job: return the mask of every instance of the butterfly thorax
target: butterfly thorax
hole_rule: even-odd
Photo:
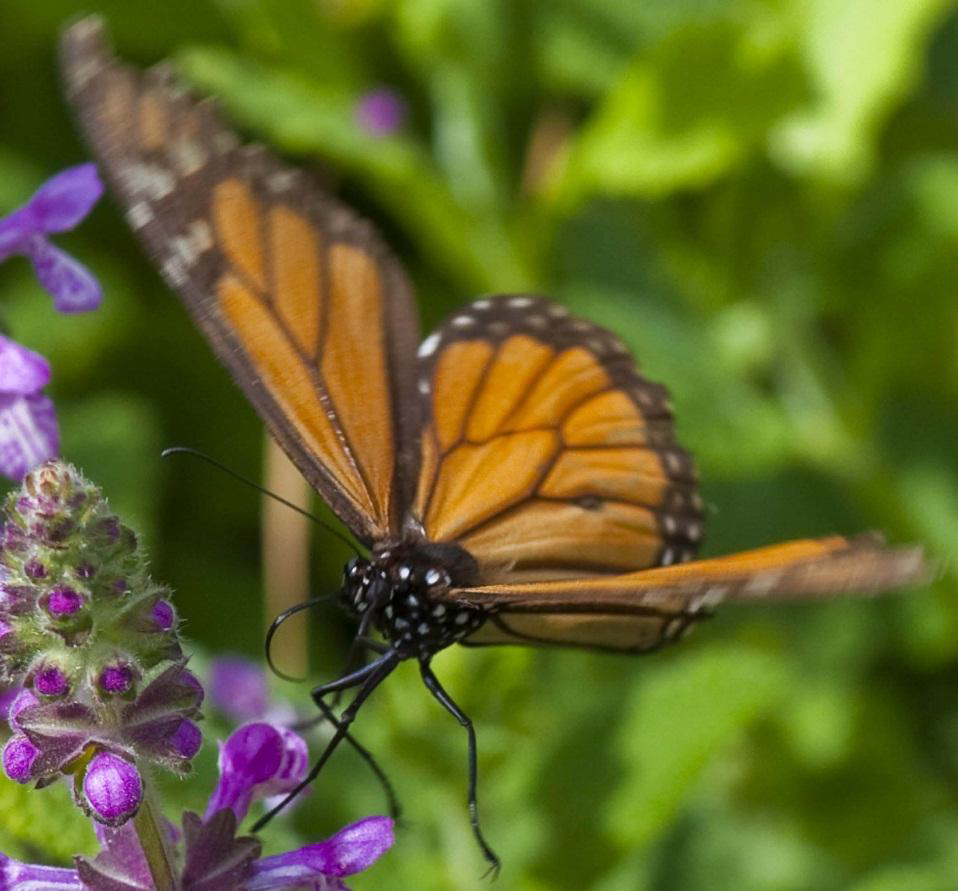
[[[372,615],[368,622],[389,642],[402,658],[428,659],[435,653],[473,633],[485,620],[487,613],[474,605],[452,603],[440,598],[454,588],[474,584],[476,573],[474,560],[460,548],[417,543],[388,546],[375,550],[369,559],[356,557],[345,566],[342,594],[343,605],[361,620],[371,610]]]

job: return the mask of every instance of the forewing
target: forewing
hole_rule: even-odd
[[[489,618],[464,644],[538,643],[643,652],[677,639],[694,623],[724,601],[805,600],[837,595],[874,595],[927,580],[929,569],[920,547],[886,548],[878,536],[870,535],[852,539],[837,537],[793,541],[727,556],[609,577],[454,589],[438,599],[488,610]]]
[[[86,19],[66,30],[62,46],[67,91],[87,137],[131,225],[275,437],[336,512],[366,543],[395,532],[418,456],[410,449],[397,456],[398,446],[414,442],[416,431],[415,356],[418,328],[407,279],[370,226],[326,194],[301,171],[283,164],[260,145],[244,145],[219,119],[210,101],[198,101],[176,84],[162,67],[143,72],[116,63],[107,46],[97,19]]]
[[[666,389],[643,378],[624,345],[601,327],[570,316],[563,307],[537,296],[502,296],[477,300],[448,320],[420,346],[419,386],[424,416],[420,478],[409,521],[431,540],[458,543],[477,559],[483,583],[593,575],[678,562],[692,556],[703,530],[693,462],[675,440]]]

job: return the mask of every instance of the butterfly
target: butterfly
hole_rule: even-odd
[[[114,60],[97,19],[86,19],[64,32],[63,57],[69,100],[133,229],[272,434],[336,514],[369,552],[347,565],[340,598],[359,623],[357,637],[376,658],[312,694],[337,728],[309,778],[313,778],[343,738],[361,705],[401,661],[415,659],[428,690],[467,729],[470,755],[469,804],[474,833],[488,861],[499,864],[480,827],[477,804],[476,736],[472,725],[429,667],[433,656],[448,645],[555,645],[643,654],[678,639],[720,603],[881,592],[921,580],[927,572],[921,548],[887,548],[878,535],[797,540],[717,558],[694,560],[703,532],[703,509],[692,459],[676,440],[667,390],[643,376],[622,340],[544,297],[522,294],[483,297],[462,308],[420,343],[416,309],[406,272],[372,227],[298,169],[284,163],[260,145],[245,144],[222,121],[211,101],[194,99],[162,66],[141,73]],[[337,719],[325,703],[326,695],[349,689],[358,691]]]

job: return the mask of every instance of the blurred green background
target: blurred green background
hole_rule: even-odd
[[[105,13],[121,56],[144,65],[169,56],[200,90],[218,95],[243,131],[322,171],[345,199],[376,220],[413,273],[426,328],[479,291],[539,290],[615,330],[674,395],[680,436],[697,456],[709,513],[707,553],[720,553],[795,536],[883,529],[893,541],[923,541],[941,564],[932,587],[883,601],[725,610],[681,646],[646,658],[513,650],[449,650],[436,659],[436,672],[477,722],[481,753],[481,799],[486,833],[505,861],[498,888],[687,891],[944,891],[958,887],[958,591],[952,558],[958,543],[958,1],[944,0],[168,0],[162,3],[5,0],[0,6],[0,212],[13,207],[51,172],[85,157],[59,92],[54,45],[62,22],[84,10]],[[108,295],[99,313],[57,318],[22,261],[0,267],[0,307],[13,336],[51,358],[67,457],[80,465],[145,532],[158,578],[175,586],[189,636],[206,652],[261,653],[258,497],[202,464],[158,459],[162,446],[195,445],[255,479],[261,474],[262,427],[135,244],[112,201],[104,201],[79,231],[61,240],[100,276]],[[361,713],[356,732],[388,768],[405,803],[407,821],[394,851],[354,888],[475,889],[484,868],[465,815],[465,734],[423,691],[414,666],[404,666]],[[0,783],[0,848],[64,863],[87,829],[65,826],[56,791],[29,794]],[[380,789],[352,754],[339,753],[292,825],[273,830],[275,847],[292,831],[313,839],[382,806]],[[409,119],[394,136],[373,137],[355,123],[357,98],[385,83],[405,96]],[[349,625],[331,610],[311,619],[315,678],[329,678],[340,666]],[[332,590],[347,553],[321,530],[314,535],[314,589]]]

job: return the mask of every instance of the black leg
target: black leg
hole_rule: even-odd
[[[399,819],[401,809],[390,781],[371,753],[350,734],[346,732],[345,739],[375,774],[383,788],[387,799],[390,814],[395,820]],[[296,613],[329,599],[329,596],[323,596],[294,606],[279,615],[272,623],[266,637],[266,658],[271,669],[278,675],[288,680],[296,680],[280,672],[273,663],[271,657],[271,647],[273,636],[283,622]],[[338,728],[338,721],[332,711],[322,700],[322,688],[316,688],[312,694],[315,702],[322,714],[315,722],[307,722],[296,725],[292,729],[299,730],[309,729],[324,718]],[[339,695],[346,687],[340,685],[349,681],[360,683],[365,676],[360,669],[358,675],[355,671],[333,682],[337,690],[337,702]],[[362,643],[382,654],[386,652],[386,648],[376,642],[363,639]]]
[[[390,780],[373,756],[353,735],[345,733],[345,741],[351,746],[378,778],[386,797],[390,816],[398,823],[401,818],[401,807]],[[325,719],[339,730],[341,722],[336,716],[332,708],[324,702],[321,696],[314,697],[314,701]]]
[[[363,703],[375,689],[394,669],[399,661],[399,657],[391,651],[382,658],[347,677],[331,683],[315,688],[312,695],[314,699],[326,692],[334,692],[345,687],[361,685],[355,697],[339,718],[334,733],[320,756],[306,777],[277,805],[254,824],[250,831],[257,832],[308,786],[313,782],[340,743],[347,735],[349,727]]]
[[[314,701],[328,694],[346,690],[364,683],[367,678],[378,670],[387,658],[388,654],[379,659],[345,675],[331,682],[314,687],[310,694]]]
[[[423,680],[428,690],[445,709],[451,713],[466,730],[468,735],[469,763],[468,806],[470,819],[477,842],[485,858],[490,865],[490,870],[497,876],[501,867],[501,862],[484,838],[481,828],[477,800],[477,746],[475,730],[471,720],[448,695],[433,673],[427,662],[420,662],[420,669]]]

